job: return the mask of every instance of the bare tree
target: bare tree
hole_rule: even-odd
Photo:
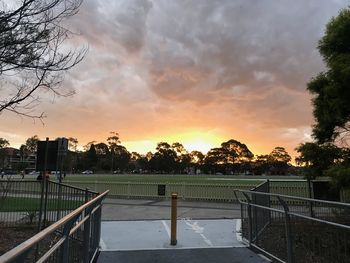
[[[30,0],[8,1],[0,0],[0,114],[4,111],[9,111],[24,116],[34,118],[40,118],[44,117],[43,113],[37,115],[34,110],[43,94],[48,92],[56,96],[71,96],[75,91],[66,91],[62,90],[60,85],[63,80],[64,72],[70,69],[83,59],[87,50],[86,48],[76,49],[68,49],[67,41],[73,33],[63,25],[67,19],[75,15],[78,11],[83,0]]]

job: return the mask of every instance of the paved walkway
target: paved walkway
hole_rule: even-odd
[[[196,202],[178,200],[177,246],[170,246],[170,200],[146,200],[106,199],[103,203],[101,237],[101,253],[97,262],[102,263],[122,262],[127,263],[176,263],[180,262],[203,263],[263,263],[267,261],[247,248],[240,240],[240,205],[228,203]]]
[[[101,249],[105,251],[108,250],[140,250],[163,249],[174,248],[172,249],[205,248],[243,247],[246,246],[241,242],[240,229],[240,220],[230,219],[208,220],[198,220],[185,219],[177,221],[177,246],[170,246],[170,220],[129,221],[118,221],[102,222],[101,231]]]
[[[102,220],[104,221],[133,220],[147,220],[170,219],[170,200],[149,200],[113,199],[104,199],[103,205]],[[227,203],[199,202],[178,200],[178,217],[181,218],[208,219],[227,219],[240,218],[240,204]]]

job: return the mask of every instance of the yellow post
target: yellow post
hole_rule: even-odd
[[[171,240],[170,244],[172,245],[176,245],[177,243],[176,233],[177,231],[177,193],[172,193],[171,198],[172,198],[171,207]]]

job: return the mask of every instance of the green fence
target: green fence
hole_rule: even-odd
[[[350,189],[341,189],[340,192],[340,201],[346,203],[350,203]]]
[[[69,183],[75,186],[83,188],[88,188],[97,192],[103,192],[108,189],[110,190],[109,197],[118,198],[141,198],[158,199],[169,198],[172,192],[177,192],[179,197],[184,200],[199,200],[204,201],[227,202],[237,201],[233,191],[236,189],[247,190],[251,189],[257,185],[256,183],[246,184],[222,184],[214,183],[216,184],[180,183],[172,183],[140,182],[110,182],[88,181],[70,181]],[[304,197],[308,197],[307,181],[305,180],[288,181],[276,180],[270,180],[271,189],[271,193],[277,193]],[[165,184],[165,195],[159,195],[158,188]]]

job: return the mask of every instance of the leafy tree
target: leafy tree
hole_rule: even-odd
[[[273,174],[277,174],[281,175],[286,173],[289,167],[289,162],[291,161],[291,157],[285,149],[284,147],[275,147],[272,152],[268,155],[269,173]]]
[[[325,34],[319,42],[318,48],[326,65],[327,71],[320,73],[308,83],[308,90],[315,96],[313,100],[314,111],[313,113],[316,120],[316,124],[313,129],[313,135],[319,143],[331,142],[338,138],[342,140],[346,141],[350,131],[350,90],[349,86],[350,80],[350,7],[340,11],[339,15],[332,18],[327,25]]]
[[[68,145],[69,149],[74,151],[75,152],[77,151],[78,141],[78,139],[73,137],[69,137],[68,140]]]
[[[33,108],[39,101],[39,96],[46,92],[50,92],[57,96],[68,96],[74,93],[71,91],[65,91],[59,88],[63,78],[63,73],[70,69],[82,60],[86,52],[86,49],[78,50],[69,50],[64,44],[71,35],[71,31],[64,26],[65,21],[76,14],[83,0],[22,0],[10,2],[0,1],[2,8],[0,13],[0,86],[2,91],[0,101],[0,114],[5,110],[28,117],[39,118],[43,118],[43,113],[38,115],[33,114]]]
[[[3,138],[0,138],[0,159],[2,168],[4,167],[5,155],[4,148],[8,147],[10,145],[9,141]]]
[[[177,155],[176,153],[168,143],[164,142],[161,142],[157,144],[156,151],[152,157],[150,161],[150,165],[153,170],[156,170],[162,172],[170,173],[170,172],[175,170],[176,168],[176,161]]]
[[[85,168],[92,169],[96,169],[97,160],[97,156],[95,148],[95,145],[93,144],[91,144],[89,151],[87,153],[87,167]]]
[[[116,145],[118,146],[114,149],[115,159],[115,167],[121,171],[124,171],[127,167],[130,160],[131,155],[124,146],[120,145]]]
[[[226,150],[229,155],[228,157],[227,155],[227,162],[232,163],[238,163],[249,162],[253,159],[254,155],[248,148],[246,145],[236,140],[232,139],[228,141],[221,144],[221,147]]]
[[[204,159],[204,164],[203,166],[205,170],[205,172],[209,173],[224,172],[224,168],[223,168],[226,163],[226,160],[227,154],[224,150],[224,149],[220,147],[221,148],[213,148],[209,150]]]
[[[316,176],[320,176],[324,175],[325,171],[331,168],[334,164],[338,164],[342,162],[345,155],[343,157],[343,149],[331,144],[320,145],[316,143],[303,143],[296,148],[296,151],[301,155],[296,158],[297,164],[306,167],[306,176],[311,179],[315,178]]]
[[[265,174],[269,172],[270,165],[269,164],[269,155],[256,155],[255,158],[254,162],[252,164],[252,170],[253,174],[258,175]]]
[[[108,145],[104,143],[100,142],[102,143],[95,144],[95,147],[97,155],[104,156],[106,156],[110,154]]]
[[[205,157],[205,156],[202,152],[198,151],[193,151],[190,153],[191,161],[192,164],[196,164],[200,165],[202,164]]]
[[[3,138],[0,138],[0,149],[2,149],[9,146],[10,145],[9,141]]]
[[[26,140],[25,144],[26,150],[28,153],[29,154],[36,154],[37,150],[37,146],[39,139],[40,138],[36,135],[35,135],[31,137]]]
[[[284,147],[275,147],[271,153],[269,154],[268,158],[270,162],[278,162],[287,164],[288,163],[291,161],[291,157],[285,149]]]
[[[114,158],[116,150],[116,149],[120,143],[119,134],[116,132],[110,132],[111,136],[110,136],[107,138],[107,142],[109,146],[109,148],[111,155],[111,166],[112,172],[114,169]]]
[[[191,158],[188,152],[185,148],[181,143],[176,142],[172,144],[171,148],[175,151],[176,155],[175,162],[176,162],[177,170],[180,172],[178,173],[182,173],[190,166],[191,160]]]
[[[85,152],[89,150],[90,149],[92,144],[96,144],[96,141],[92,141],[88,142],[85,146],[84,144],[83,148]]]

